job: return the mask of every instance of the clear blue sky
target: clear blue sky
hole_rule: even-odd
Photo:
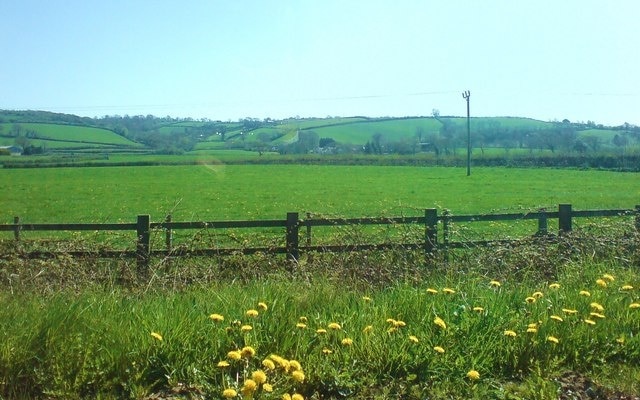
[[[165,116],[220,119],[346,116],[358,115],[375,116],[430,115],[435,108],[443,115],[466,115],[462,91],[470,89],[472,116],[520,116],[548,120],[594,121],[605,124],[640,123],[640,0],[546,0],[524,1],[503,0],[466,1],[448,0],[231,0],[153,1],[131,0],[4,0],[0,1],[0,109],[37,109],[88,116],[149,114]]]

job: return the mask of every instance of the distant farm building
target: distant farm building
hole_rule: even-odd
[[[23,151],[22,147],[13,145],[14,146],[0,146],[0,155],[4,155],[5,154],[9,155],[16,156],[22,155]]]

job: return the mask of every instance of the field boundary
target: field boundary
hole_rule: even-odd
[[[558,235],[569,233],[573,230],[573,219],[580,218],[633,217],[636,232],[640,232],[640,204],[633,209],[573,210],[572,204],[559,204],[557,211],[540,210],[533,212],[496,214],[453,215],[446,209],[441,215],[436,208],[424,209],[424,216],[341,218],[313,217],[309,212],[303,220],[298,212],[288,212],[285,219],[258,220],[173,222],[170,215],[161,222],[151,222],[150,215],[138,215],[135,223],[74,223],[62,224],[52,223],[42,224],[21,222],[20,217],[14,217],[13,224],[0,224],[0,232],[13,232],[15,242],[22,240],[22,232],[33,231],[136,231],[135,250],[112,250],[106,249],[55,252],[49,251],[31,251],[21,255],[28,258],[51,258],[63,254],[78,257],[92,256],[102,258],[136,258],[138,273],[145,273],[153,256],[187,257],[206,256],[226,256],[236,254],[253,254],[257,253],[284,254],[289,261],[297,261],[302,253],[317,252],[342,252],[398,248],[418,250],[423,249],[426,256],[451,249],[484,246],[518,242],[518,239],[478,240],[451,241],[451,223],[538,220],[537,229],[531,237],[549,237],[549,220],[558,220]],[[173,246],[173,232],[177,230],[216,229],[247,229],[252,228],[284,228],[284,246],[187,249]],[[397,242],[375,243],[312,245],[312,227],[364,226],[369,225],[399,225],[412,224],[424,227],[424,235],[418,243],[401,243]],[[165,249],[151,249],[151,232],[165,232]],[[301,245],[301,236],[307,240]]]

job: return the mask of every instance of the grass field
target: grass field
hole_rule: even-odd
[[[20,126],[25,130],[37,132],[38,138],[51,140],[60,140],[86,142],[98,143],[112,145],[120,145],[136,147],[140,147],[141,145],[131,141],[111,131],[104,129],[90,127],[67,125],[51,124],[29,123],[21,123]],[[4,131],[9,132],[13,125],[4,123]],[[38,142],[37,138],[33,138],[33,143]]]

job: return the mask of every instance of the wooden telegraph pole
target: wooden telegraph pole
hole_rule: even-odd
[[[470,91],[466,91],[461,94],[466,101],[467,103],[467,176],[470,176],[470,163],[471,153],[470,130],[470,103],[469,105],[470,97]]]

